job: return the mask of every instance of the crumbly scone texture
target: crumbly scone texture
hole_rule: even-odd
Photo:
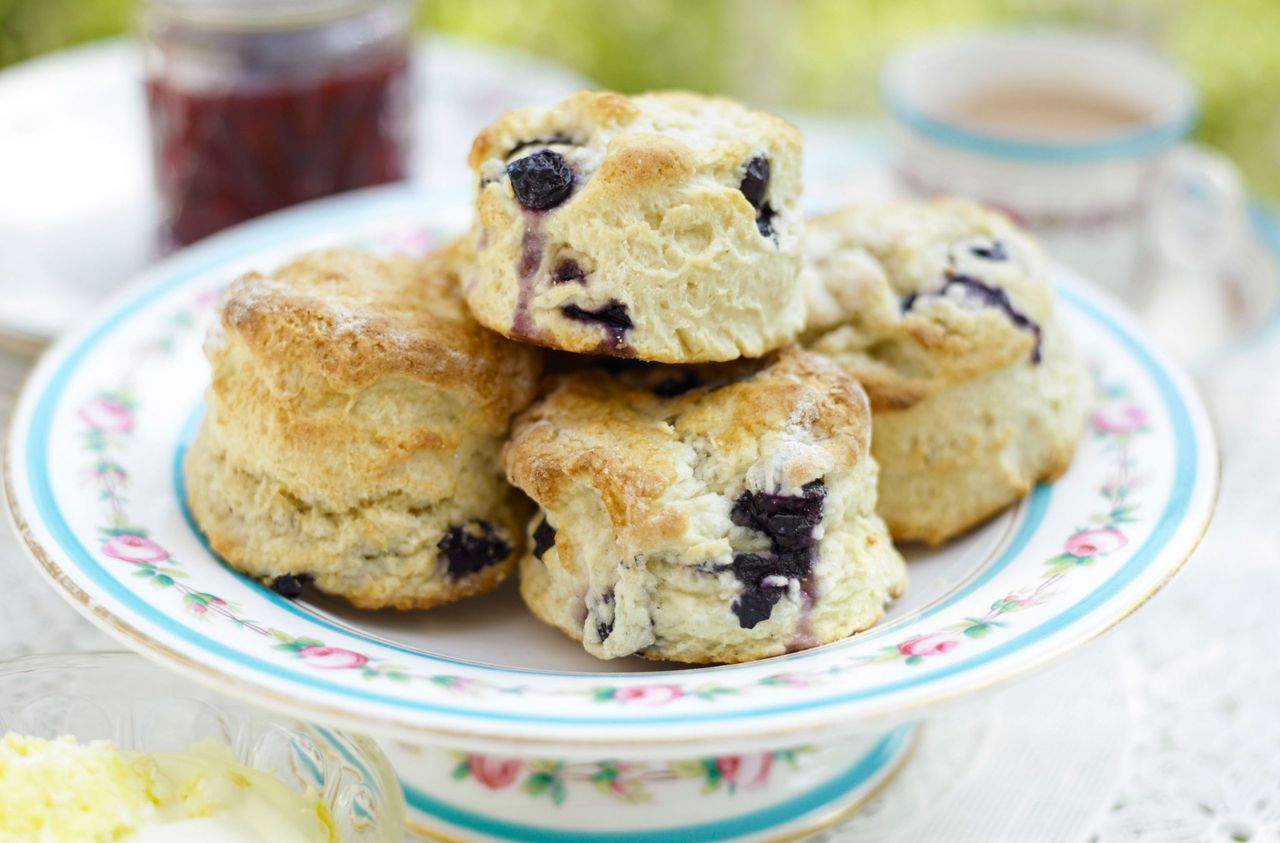
[[[804,280],[808,305],[807,344],[862,382],[870,398],[874,420],[873,453],[880,466],[879,507],[895,538],[937,544],[974,526],[1029,492],[1035,483],[1059,477],[1072,460],[1090,400],[1088,381],[1067,333],[1053,315],[1053,300],[1044,257],[1037,246],[1004,216],[963,200],[941,200],[929,203],[905,203],[885,208],[848,208],[809,221]]]
[[[475,277],[467,279],[467,299],[479,322],[510,337],[558,349],[672,363],[712,361],[761,356],[794,340],[803,324],[804,301],[799,285],[804,220],[800,206],[802,136],[789,122],[729,100],[673,91],[629,97],[607,92],[579,92],[551,108],[521,108],[507,114],[476,137],[468,161],[478,176]],[[530,161],[544,164],[527,184],[557,187],[551,207],[530,209],[517,192]]]
[[[492,588],[508,574],[520,552],[528,503],[504,481],[499,452],[513,414],[534,399],[541,362],[539,350],[513,343],[473,322],[460,295],[458,269],[468,261],[468,244],[460,241],[425,258],[379,257],[353,249],[310,254],[268,276],[251,274],[234,282],[226,292],[205,349],[213,370],[204,417],[185,463],[189,507],[214,549],[239,571],[269,581],[284,575],[309,576],[321,591],[340,595],[358,607],[426,608]]]
[[[870,420],[867,398],[856,382],[818,355],[788,348],[750,371],[736,370],[720,381],[664,388],[679,371],[660,372],[649,380],[587,369],[552,379],[546,396],[518,417],[503,456],[509,479],[538,503],[521,566],[521,593],[537,617],[583,642],[587,651],[603,659],[631,655],[693,663],[743,662],[832,642],[873,625],[906,584],[905,566],[875,509],[877,468],[869,452]]]

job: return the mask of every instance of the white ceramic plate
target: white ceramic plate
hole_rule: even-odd
[[[62,341],[41,361],[18,404],[8,445],[6,478],[13,515],[39,566],[74,605],[128,645],[191,676],[262,704],[370,731],[482,748],[518,742],[568,751],[615,746],[636,752],[717,744],[770,744],[864,726],[871,717],[909,715],[925,705],[1016,676],[1097,635],[1135,609],[1180,568],[1208,524],[1217,486],[1218,458],[1206,413],[1185,377],[1147,343],[1111,301],[1068,272],[1056,273],[1064,319],[1093,367],[1102,396],[1070,472],[976,532],[937,550],[910,549],[912,586],[879,627],[844,642],[751,664],[683,670],[634,660],[599,662],[525,613],[512,589],[426,613],[358,613],[335,601],[289,602],[227,568],[210,552],[184,510],[181,459],[201,413],[201,394],[208,376],[200,345],[217,293],[231,278],[251,268],[269,269],[303,250],[339,243],[418,253],[466,223],[467,197],[386,188],[315,203],[222,234],[157,266]]]

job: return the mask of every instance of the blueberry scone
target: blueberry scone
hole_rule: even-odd
[[[833,360],[862,383],[870,398],[874,420],[873,453],[880,467],[879,507],[895,539],[939,543],[972,527],[1026,494],[1036,482],[1054,479],[1069,467],[1089,403],[1089,385],[1067,334],[1054,317],[1052,292],[1041,250],[1003,216],[965,201],[942,200],[927,204],[902,204],[883,209],[849,208],[809,221],[805,274],[809,347]]]
[[[869,452],[870,420],[867,398],[856,382],[818,355],[790,348],[750,372],[736,371],[714,383],[665,371],[642,385],[633,378],[590,369],[554,378],[545,397],[517,418],[503,457],[509,479],[538,503],[521,566],[521,591],[526,603],[541,620],[582,641],[587,651],[603,659],[631,655],[693,663],[742,662],[836,641],[874,624],[905,586],[905,566],[876,511],[876,465]]]
[[[490,589],[509,574],[521,548],[528,504],[504,480],[499,453],[512,416],[533,399],[540,365],[538,349],[517,345],[479,326],[469,316],[457,284],[470,247],[460,243],[422,259],[381,258],[351,249],[309,254],[269,276],[252,274],[234,282],[222,299],[219,317],[205,347],[214,372],[204,418],[185,462],[189,507],[213,548],[236,569],[273,584],[283,595],[296,596],[306,581],[359,607],[426,608]]]
[[[522,108],[509,113],[477,136],[468,160],[478,177],[475,277],[467,279],[467,301],[479,322],[514,339],[560,349],[665,362],[717,361],[760,356],[793,340],[803,324],[803,296],[799,287],[803,218],[798,205],[801,188],[801,139],[798,131],[781,119],[727,100],[671,91],[628,97],[613,93],[581,92],[550,108]]]

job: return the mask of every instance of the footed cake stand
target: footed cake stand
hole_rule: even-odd
[[[419,254],[467,224],[468,197],[394,187],[351,194],[281,213],[221,234],[156,266],[59,342],[34,371],[16,409],[6,450],[5,481],[13,519],[40,571],[87,617],[140,653],[227,693],[310,721],[378,735],[398,768],[417,830],[446,840],[781,840],[839,819],[873,795],[905,760],[929,707],[1026,673],[1107,630],[1157,591],[1188,558],[1209,522],[1217,487],[1218,457],[1206,413],[1184,375],[1147,341],[1120,307],[1082,278],[1056,268],[1059,313],[1089,361],[1099,398],[1070,471],[970,534],[937,549],[906,548],[913,584],[878,627],[839,643],[745,665],[689,669],[628,659],[601,663],[524,611],[513,587],[427,613],[365,613],[323,598],[288,601],[231,570],[208,548],[186,511],[180,462],[202,412],[201,394],[209,374],[200,346],[221,287],[244,270],[269,270],[308,248],[347,244]]]

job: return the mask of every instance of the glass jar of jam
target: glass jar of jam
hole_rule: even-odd
[[[143,11],[146,81],[156,180],[162,212],[161,242],[165,250],[194,241],[240,221],[300,202],[356,188],[404,179],[408,155],[411,99],[409,65],[412,6],[409,0],[149,0]]]

